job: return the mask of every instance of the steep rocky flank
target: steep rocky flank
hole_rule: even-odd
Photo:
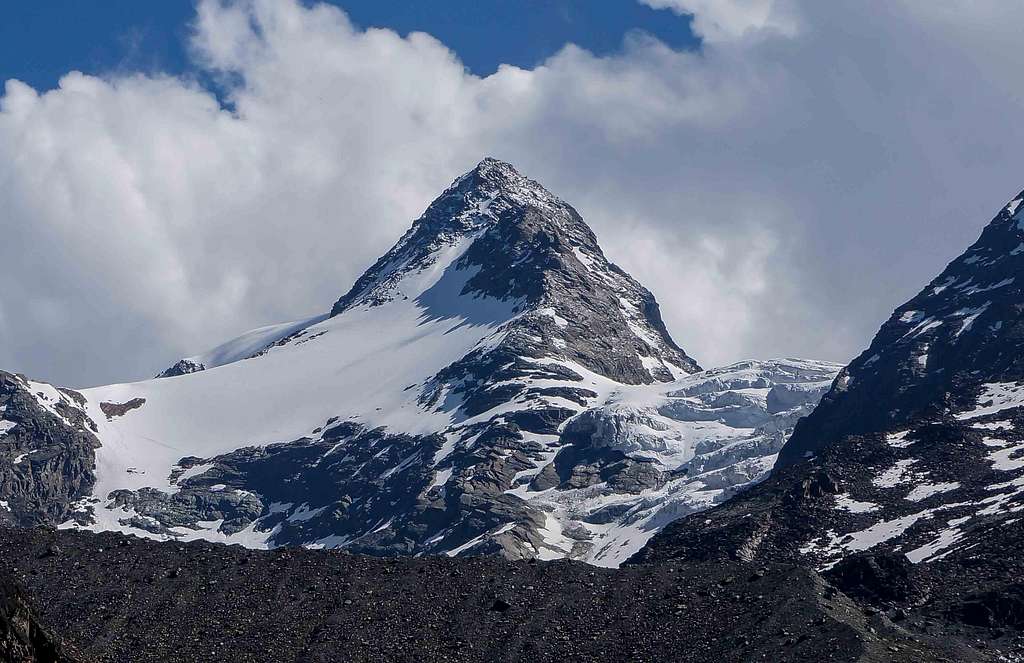
[[[29,380],[21,376],[0,371],[0,522],[26,524],[63,522],[71,516],[74,502],[89,494],[94,484],[95,448],[100,445],[95,435],[96,425],[85,413],[85,399],[80,393]]]
[[[72,657],[51,633],[41,625],[30,607],[28,598],[7,576],[0,579],[0,661],[7,663],[75,663],[76,659]]]
[[[796,462],[846,435],[894,431],[905,424],[919,420],[934,420],[972,407],[985,384],[1015,382],[1024,379],[1024,210],[1021,206],[1024,192],[1006,205],[984,229],[979,239],[911,300],[896,309],[880,329],[869,347],[840,374],[834,386],[811,416],[800,423],[779,459],[782,465]]]

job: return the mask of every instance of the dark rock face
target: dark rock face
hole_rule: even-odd
[[[145,404],[146,399],[142,398],[135,398],[123,403],[100,402],[100,408],[108,420],[121,416],[134,409],[141,407]]]
[[[94,433],[96,426],[84,412],[84,400],[81,395],[70,390],[59,390],[42,383],[34,383],[21,376],[0,371],[0,521],[25,525],[62,522],[70,516],[75,501],[90,494],[94,481],[95,448],[100,444]]]
[[[849,596],[865,600],[872,603],[902,602],[912,598],[913,588],[910,580],[912,565],[905,555],[889,553],[871,554],[852,554],[843,559],[830,570],[828,577],[836,587]]]
[[[377,559],[333,551],[287,549],[265,552],[207,543],[157,543],[109,534],[0,530],[0,556],[6,563],[4,572],[25,586],[42,623],[95,660],[138,663],[213,660],[232,662],[281,661],[672,661],[702,663],[709,661],[996,661],[1001,640],[986,637],[990,650],[967,646],[984,630],[967,627],[965,632],[918,629],[916,616],[896,622],[872,613],[823,582],[815,572],[789,565],[732,563],[651,565],[611,571],[573,562],[513,562],[494,557]],[[56,544],[67,552],[57,557],[46,554]]]
[[[201,362],[199,362],[186,358],[180,360],[156,376],[158,378],[174,377],[198,372],[207,369]]]
[[[147,488],[136,491],[118,490],[113,496],[116,507],[129,507],[134,514],[125,521],[155,534],[174,536],[173,528],[203,529],[212,526],[220,533],[231,535],[251,527],[254,536],[272,545],[339,543],[347,539],[356,548],[364,547],[380,554],[412,553],[413,540],[421,539],[444,506],[443,500],[429,502],[418,499],[430,477],[418,460],[431,457],[441,443],[439,436],[413,437],[368,430],[354,423],[334,423],[327,426],[317,438],[306,438],[287,443],[245,448],[209,459],[183,458],[175,472],[177,492],[169,493]],[[418,527],[425,531],[405,532],[402,527]],[[400,513],[407,519],[395,519]]]
[[[74,659],[69,655],[50,632],[41,626],[34,614],[24,593],[9,578],[0,578],[0,660],[10,663],[74,663]]]
[[[1024,586],[1014,583],[998,591],[990,591],[973,594],[966,598],[959,608],[959,618],[966,623],[980,627],[1021,629],[1024,625]]]
[[[209,529],[228,536],[247,530],[252,544],[276,546],[298,545],[338,547],[385,556],[444,551],[452,547],[452,540],[465,542],[511,521],[521,525],[506,535],[507,547],[492,544],[487,550],[510,555],[536,538],[529,526],[540,525],[532,507],[504,493],[514,472],[527,467],[527,462],[501,458],[502,438],[514,445],[518,428],[487,427],[484,442],[494,444],[494,452],[482,447],[475,457],[456,462],[469,468],[440,485],[430,487],[434,474],[428,463],[444,441],[442,435],[413,437],[366,429],[350,422],[329,423],[317,437],[259,447],[250,447],[207,459],[183,457],[171,478],[178,491],[171,493],[149,488],[113,492],[113,511],[126,510],[119,523],[173,538]],[[441,545],[441,534],[451,539]]]
[[[832,389],[808,418],[799,424],[779,457],[780,466],[794,463],[847,435],[889,431],[914,420],[935,418],[952,409],[961,409],[972,402],[981,383],[1024,380],[1024,239],[1024,209],[1019,206],[1023,192],[991,221],[975,244],[953,262],[915,297],[897,309],[876,335],[870,346],[837,377]]]
[[[582,488],[606,483],[610,489],[621,493],[638,494],[645,489],[663,486],[668,475],[660,471],[653,463],[631,458],[619,450],[589,446],[591,440],[587,438],[564,447],[558,452],[552,463],[544,468],[531,483],[532,489],[539,491],[554,487],[566,490]]]

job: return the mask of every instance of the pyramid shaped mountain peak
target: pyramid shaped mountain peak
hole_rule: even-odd
[[[472,170],[457,178],[426,210],[399,241],[356,281],[353,287],[333,305],[332,317],[357,308],[381,306],[397,300],[413,300],[425,308],[425,315],[464,316],[483,301],[507,303],[519,317],[547,310],[562,321],[575,319],[582,325],[575,345],[565,340],[562,350],[588,369],[628,383],[671,380],[675,376],[700,369],[672,340],[661,319],[653,294],[605,258],[595,235],[575,209],[504,161],[486,157]],[[523,353],[544,354],[538,348]]]
[[[572,248],[605,261],[595,235],[575,210],[539,183],[524,176],[508,163],[487,156],[474,168],[460,176],[434,200],[391,249],[378,260],[335,305],[332,313],[336,314],[358,302],[369,300],[377,302],[389,299],[391,294],[381,294],[381,287],[391,290],[400,272],[415,272],[435,262],[440,253],[464,243],[477,247],[471,254],[478,255],[482,245],[487,244],[493,253],[504,249],[529,253],[534,257]],[[493,262],[480,255],[481,272],[491,271]],[[539,261],[552,268],[557,261]]]
[[[69,481],[53,481],[7,452],[0,469],[24,477],[0,494],[19,522],[57,521],[100,531],[111,529],[164,539],[201,538],[257,546],[342,547],[382,555],[499,553],[515,559],[573,557],[609,566],[620,562],[681,509],[701,508],[762,477],[788,431],[824,391],[838,367],[808,361],[750,362],[705,374],[669,336],[652,293],[609,261],[576,210],[505,163],[489,158],[450,185],[326,315],[256,329],[206,352],[182,360],[160,380],[98,387],[79,395],[0,373],[0,404],[9,404],[4,417],[17,422],[13,449],[28,454],[41,448],[32,431],[61,429],[62,466],[75,470]],[[52,498],[55,483],[69,490]]]

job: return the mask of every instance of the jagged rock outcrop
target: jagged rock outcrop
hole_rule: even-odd
[[[70,655],[51,632],[40,624],[32,609],[24,592],[8,578],[0,578],[0,659],[6,663],[75,663],[76,659]]]
[[[28,380],[22,376],[0,371],[0,521],[25,525],[62,522],[71,517],[74,502],[89,494],[94,484],[95,450],[99,445],[96,435],[97,426],[85,412],[85,398],[78,392]]]
[[[161,378],[172,377],[189,374],[201,371],[206,370],[206,366],[202,362],[189,358],[183,358],[172,365],[157,375],[156,377]]]

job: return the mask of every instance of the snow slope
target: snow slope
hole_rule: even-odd
[[[382,426],[405,433],[428,433],[448,428],[457,416],[453,408],[423,409],[418,402],[419,392],[406,387],[424,384],[443,367],[502,335],[499,326],[514,317],[513,304],[470,299],[466,304],[467,316],[486,309],[490,321],[470,320],[463,316],[435,317],[415,299],[446,278],[460,280],[459,272],[444,274],[465,247],[458,244],[442,252],[436,263],[407,279],[402,286],[404,297],[380,307],[361,307],[304,328],[303,334],[285,345],[273,347],[254,360],[230,363],[189,375],[82,390],[89,403],[88,414],[98,425],[103,446],[97,452],[98,495],[115,489],[151,486],[173,490],[167,479],[171,467],[183,456],[211,457],[243,446],[288,441],[305,435],[338,415],[371,428]],[[101,402],[122,403],[138,398],[145,399],[145,405],[120,417],[107,418],[100,409]]]

